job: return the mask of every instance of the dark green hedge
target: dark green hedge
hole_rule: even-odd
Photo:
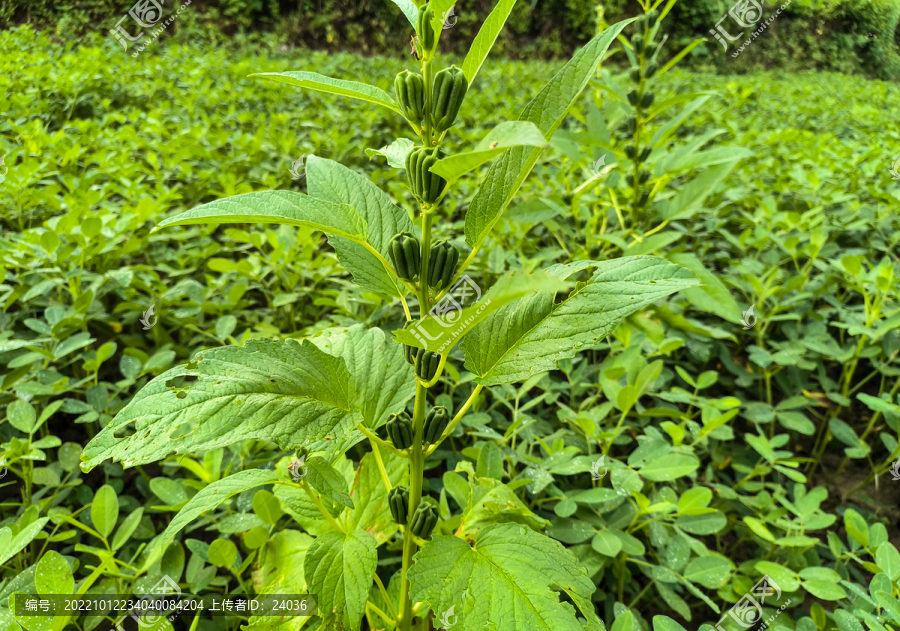
[[[864,74],[885,79],[900,79],[900,56],[898,52],[898,24],[900,20],[900,0],[795,0],[736,58],[731,57],[740,42],[731,43],[727,52],[708,33],[735,3],[730,0],[680,0],[667,19],[670,52],[701,36],[709,40],[695,49],[689,63],[717,67],[731,72],[763,68],[796,69],[814,68]],[[261,38],[277,44],[328,50],[347,50],[370,54],[400,55],[409,53],[410,26],[390,0],[192,0],[191,4],[164,33],[185,42],[225,43],[237,36]],[[609,24],[637,13],[637,4],[628,0],[524,0],[518,3],[509,21],[509,28],[497,46],[497,52],[514,58],[529,57],[552,58],[566,56],[595,33],[601,18]],[[105,35],[132,6],[131,0],[7,0],[0,8],[0,28],[28,22],[66,41],[96,34]],[[494,4],[493,0],[468,0],[459,4],[456,25],[444,33],[442,50],[463,52]],[[764,0],[764,19],[775,13],[783,0]],[[169,16],[182,1],[166,0],[163,16]],[[745,29],[745,41],[753,29]]]

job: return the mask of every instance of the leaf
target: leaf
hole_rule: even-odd
[[[599,553],[608,557],[614,557],[622,550],[622,541],[610,531],[601,531],[596,534],[592,541],[592,548]]]
[[[506,121],[496,126],[469,152],[452,155],[437,162],[431,167],[430,171],[439,175],[450,183],[504,152],[508,148],[516,146],[528,146],[545,148],[549,146],[540,130],[532,122],[512,121]]]
[[[753,151],[740,146],[721,146],[709,150],[693,153],[672,161],[666,165],[666,170],[669,172],[710,166],[738,160],[756,155]]]
[[[33,431],[37,418],[35,410],[26,400],[16,398],[8,405],[6,411],[7,415],[7,419],[12,426],[24,433],[30,433]]]
[[[427,601],[433,611],[444,612],[454,605],[459,625],[453,631],[482,631],[492,622],[496,628],[563,631],[584,631],[572,608],[560,603],[553,586],[564,586],[573,599],[586,601],[596,589],[573,553],[557,542],[521,525],[505,524],[485,527],[475,538],[473,549],[464,539],[452,536],[434,535],[416,555],[414,564],[409,571],[410,595],[414,601]]]
[[[707,270],[699,259],[691,253],[676,253],[667,255],[668,260],[693,272],[701,282],[700,286],[683,289],[681,295],[690,301],[694,307],[703,311],[714,314],[734,324],[743,324],[741,317],[742,310],[726,287],[718,280],[714,274]]]
[[[718,589],[724,587],[735,568],[731,561],[724,557],[716,554],[693,558],[684,571],[684,577],[709,589]]]
[[[405,161],[408,154],[413,150],[415,143],[405,138],[399,138],[389,145],[377,150],[369,148],[365,150],[366,155],[371,159],[379,155],[385,157],[390,166],[396,168],[405,169]]]
[[[551,137],[596,71],[604,54],[617,35],[633,20],[624,20],[607,29],[574,54],[573,58],[542,88],[540,93],[526,105],[518,120],[533,122],[546,139]],[[467,244],[474,248],[481,245],[537,161],[542,148],[514,147],[509,149],[490,167],[483,183],[467,210],[465,230]],[[491,46],[484,47],[480,40],[480,31],[464,63],[463,70],[470,83]],[[513,0],[501,1],[495,12],[502,6],[511,8]],[[493,11],[482,30],[486,29],[489,23],[494,29]],[[486,37],[492,43],[496,37],[495,33]],[[503,24],[497,24],[497,33]]]
[[[877,566],[886,574],[891,581],[896,581],[900,575],[900,554],[895,546],[889,542],[885,542],[880,544],[876,552],[875,558]]]
[[[869,531],[868,526],[865,520],[858,512],[849,507],[844,514],[844,518],[845,528],[849,536],[861,546],[868,547],[869,543]]]
[[[377,558],[375,537],[366,532],[358,529],[349,533],[329,532],[317,538],[309,548],[304,559],[304,572],[310,593],[317,595],[319,615],[334,628],[336,619],[345,627],[356,630],[360,629],[366,601],[376,568]]]
[[[133,511],[124,519],[116,532],[111,545],[112,550],[115,551],[122,547],[134,533],[140,523],[143,516],[143,507],[138,507]]]
[[[59,359],[80,348],[87,346],[95,341],[88,333],[78,333],[61,342],[55,349],[53,354],[55,359]],[[25,302],[24,297],[21,301]]]
[[[13,538],[11,530],[8,526],[0,528],[0,565],[4,564],[25,548],[28,544],[32,542],[37,535],[43,528],[50,519],[46,517],[37,520],[27,525]]]
[[[804,580],[801,584],[804,589],[815,597],[827,601],[836,601],[847,597],[847,593],[840,585],[822,580]]]
[[[592,277],[574,291],[560,304],[554,304],[554,293],[544,292],[524,297],[487,318],[470,333],[462,345],[466,358],[465,368],[476,375],[475,381],[484,385],[496,385],[524,380],[536,374],[555,368],[557,361],[573,357],[580,351],[595,347],[627,317],[636,311],[680,289],[698,284],[690,272],[656,257],[626,257],[603,262],[583,261],[549,267],[546,271],[557,278],[564,279],[587,268],[596,268]]]
[[[712,491],[706,487],[694,487],[689,489],[682,494],[678,501],[678,512],[681,514],[689,514],[690,511],[699,508],[706,508],[712,500]]]
[[[310,156],[306,168],[309,195],[323,201],[351,206],[356,210],[366,225],[365,242],[381,255],[381,259],[366,247],[357,241],[337,236],[329,237],[329,242],[334,248],[342,265],[352,274],[355,282],[364,288],[394,296],[401,296],[407,294],[407,289],[386,266],[389,242],[399,232],[413,232],[414,228],[406,212],[394,205],[389,196],[367,178],[333,161]]]
[[[715,188],[733,169],[738,161],[733,161],[707,169],[683,187],[680,192],[661,206],[660,211],[661,218],[665,220],[686,219],[694,214],[705,199],[713,192]]]
[[[415,30],[418,18],[418,9],[414,3],[409,0],[390,0],[401,10]]]
[[[95,494],[91,506],[90,513],[91,521],[95,529],[99,533],[105,538],[109,536],[115,527],[119,513],[119,507],[118,498],[116,493],[112,486],[108,485],[103,485]]]
[[[477,478],[471,485],[466,484],[465,490],[467,494],[461,505],[464,509],[458,532],[461,536],[469,536],[490,524],[515,522],[536,530],[543,529],[549,522],[535,514],[526,506],[510,487],[492,478]],[[455,474],[445,474],[444,480],[458,478]]]
[[[351,497],[354,501],[355,508],[349,516],[349,523],[352,528],[364,530],[375,537],[377,546],[390,540],[400,527],[393,520],[387,500],[388,495],[373,453],[369,452],[364,455],[356,472]],[[392,486],[408,484],[408,461],[384,449],[381,453],[382,460]]]
[[[498,480],[502,480],[504,476],[504,470],[503,466],[505,459],[499,447],[493,442],[487,442],[482,445],[476,464],[476,475],[480,478],[492,478]]]
[[[211,542],[208,551],[208,559],[211,564],[219,567],[228,568],[232,567],[236,563],[238,551],[236,546],[231,540],[219,538]]]
[[[190,364],[166,371],[146,385],[86,447],[82,456],[82,470],[88,471],[107,458],[120,461],[127,467],[159,460],[172,453],[180,454],[212,449],[248,439],[271,440],[287,451],[327,436],[345,437],[361,419],[360,411],[352,409],[353,394],[349,389],[351,379],[342,359],[327,355],[307,340],[282,342],[254,338],[241,347],[222,347],[198,353]],[[132,423],[135,433],[127,437],[115,437]],[[185,379],[183,388],[177,385],[184,378],[197,378],[192,383]]]
[[[177,534],[198,517],[212,511],[233,496],[253,488],[273,483],[276,479],[275,472],[271,470],[257,469],[249,469],[234,474],[212,483],[202,489],[177,513],[159,539],[159,545],[161,550],[165,549],[175,538]]]
[[[331,78],[314,72],[298,71],[290,71],[282,73],[256,73],[248,76],[258,76],[285,83],[321,92],[345,96],[383,106],[399,114],[401,113],[395,101],[389,94],[378,88],[362,83]]]
[[[657,457],[646,464],[639,471],[641,477],[653,481],[665,481],[672,480],[691,474],[699,468],[700,462],[698,458],[692,454],[669,452]]]
[[[678,517],[674,524],[683,530],[692,534],[703,535],[710,535],[719,531],[727,525],[728,519],[724,513],[717,510],[715,512],[698,515],[683,515]]]
[[[311,196],[291,191],[273,190],[243,194],[216,200],[162,221],[154,228],[154,232],[166,227],[178,225],[232,223],[273,223],[300,226],[355,240],[363,240],[367,233],[366,222],[353,206],[327,202]]]
[[[414,368],[403,357],[401,347],[389,340],[380,328],[367,329],[361,324],[342,331],[328,331],[312,340],[317,347],[332,356],[342,358],[350,372],[350,390],[353,394],[352,407],[361,411],[363,423],[370,429],[377,429],[383,425],[391,414],[404,410],[407,403],[415,394]],[[354,428],[345,440],[337,437],[310,443],[308,450],[323,450],[326,458],[331,459],[364,439],[363,434]]]
[[[552,297],[555,292],[569,286],[564,281],[543,271],[528,273],[518,271],[502,275],[477,303],[461,310],[452,310],[439,317],[434,316],[435,309],[427,316],[393,333],[398,342],[445,355],[467,335],[476,329],[478,324],[505,305],[518,298],[536,292],[545,291]],[[474,282],[465,275],[458,285],[471,291]],[[460,303],[451,302],[454,291],[439,302],[452,305]]]
[[[478,72],[493,46],[517,0],[499,0],[489,15],[484,21],[467,54],[461,68],[471,87]]]
[[[653,631],[686,631],[683,626],[682,626],[667,616],[658,615],[653,617]]]
[[[308,474],[305,480],[311,487],[325,497],[348,508],[353,509],[354,505],[349,495],[347,483],[343,476],[321,457],[315,456],[307,459]]]
[[[768,575],[783,590],[789,592],[796,591],[801,584],[796,572],[779,564],[767,561],[757,561],[754,567],[757,571],[764,575]]]

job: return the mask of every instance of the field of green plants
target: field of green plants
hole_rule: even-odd
[[[666,7],[600,32],[568,61],[509,61],[488,54],[508,0],[500,2],[468,55],[442,56],[412,2],[399,1],[419,37],[416,60],[261,48],[203,49],[159,41],[134,57],[108,40],[59,44],[25,26],[0,32],[0,488],[0,628],[36,631],[143,629],[558,631],[887,631],[900,629],[900,134],[897,83],[831,73],[708,74],[680,69],[679,49],[664,44]],[[316,614],[74,609],[48,616],[25,603],[173,594],[207,598],[315,595]]]

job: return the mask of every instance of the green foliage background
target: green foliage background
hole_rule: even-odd
[[[735,3],[728,0],[697,0],[676,4],[670,19],[672,43],[682,46],[698,36],[710,40],[693,53],[691,63],[728,72],[765,68],[791,70],[812,68],[869,75],[884,79],[900,78],[900,5],[894,0],[794,0],[753,46],[734,61],[708,33]],[[390,0],[369,0],[365,2],[294,0],[195,0],[165,33],[183,43],[229,43],[236,36],[307,48],[399,56],[408,52],[408,42],[394,35],[403,27],[403,19]],[[516,6],[494,52],[511,58],[566,57],[595,34],[600,13],[609,24],[637,14],[638,6],[625,0],[538,0]],[[10,0],[0,7],[0,28],[29,23],[64,41],[108,32],[134,3],[120,0]],[[474,0],[458,4],[456,25],[444,34],[445,51],[465,52],[493,3],[487,0]],[[764,0],[765,18],[774,13],[782,2]],[[173,9],[171,2],[163,7],[165,16]]]
[[[467,486],[492,494],[468,514],[472,522],[520,521],[564,543],[598,587],[594,600],[613,631],[632,629],[622,601],[631,606],[637,630],[662,613],[692,629],[717,620],[764,572],[774,577],[793,600],[775,628],[791,631],[880,629],[900,627],[897,486],[888,473],[900,433],[898,304],[900,187],[888,170],[900,154],[896,121],[897,85],[835,74],[773,72],[744,75],[674,72],[665,77],[657,98],[710,91],[712,99],[688,117],[676,140],[689,144],[713,129],[721,134],[703,150],[751,151],[709,188],[690,213],[641,242],[605,230],[606,189],[617,186],[616,174],[580,198],[573,221],[570,202],[626,113],[611,91],[620,74],[613,65],[594,81],[474,263],[486,285],[510,270],[551,264],[577,252],[596,259],[653,254],[696,267],[711,292],[686,291],[636,314],[597,348],[519,386],[493,386],[430,464],[428,488],[457,519],[467,504]],[[2,600],[14,591],[73,589],[67,583],[47,585],[46,576],[84,579],[102,561],[140,562],[144,545],[165,530],[176,510],[230,473],[285,474],[285,454],[266,441],[250,441],[131,470],[109,462],[86,475],[78,469],[80,450],[151,378],[205,350],[261,337],[308,337],[334,327],[401,327],[396,307],[354,285],[319,232],[288,227],[185,227],[149,232],[163,218],[221,197],[262,189],[306,189],[288,170],[302,153],[339,161],[383,186],[405,209],[413,206],[403,173],[365,155],[405,133],[400,121],[372,108],[246,77],[254,71],[308,70],[366,81],[387,90],[405,63],[397,58],[274,50],[266,45],[219,49],[158,44],[135,59],[108,45],[58,45],[24,27],[0,33],[0,153],[7,155],[0,190],[0,399],[4,458],[11,469],[2,489],[0,628],[14,619]],[[245,491],[199,519],[135,582],[107,569],[96,589],[141,592],[167,573],[193,591],[303,590],[297,558],[309,548],[318,523],[297,498],[273,498],[269,489]],[[471,146],[498,122],[511,118],[562,63],[490,60],[468,98],[456,129],[460,146]],[[590,481],[598,435],[626,417],[603,483]],[[458,409],[472,378],[458,360],[435,403]],[[445,227],[458,236],[478,178],[468,178],[450,200]],[[371,489],[354,465],[371,472],[372,462],[357,448],[336,465],[357,494]],[[641,491],[656,507],[631,525],[627,490]],[[673,196],[712,168],[675,177],[666,189]],[[626,386],[641,391],[638,404],[623,411],[619,395]],[[739,316],[753,303],[760,321],[745,332]],[[152,303],[160,320],[147,331],[138,320]],[[108,619],[79,619],[82,629],[107,628]],[[624,562],[620,551],[651,566]],[[654,631],[682,628],[654,621]],[[279,628],[257,618],[254,628]],[[390,525],[374,534],[389,540]]]

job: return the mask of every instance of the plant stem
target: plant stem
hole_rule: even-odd
[[[320,512],[338,532],[345,532],[338,522],[328,513],[318,496],[310,490],[307,484],[301,484],[301,486],[316,506]]]
[[[399,456],[405,458],[409,457],[405,452],[398,449],[380,438],[361,423],[356,427],[370,440],[370,442],[373,446],[377,445],[385,448]],[[380,453],[377,457],[380,463]]]
[[[423,382],[417,378],[414,413],[413,418],[414,436],[410,454],[409,486],[409,510],[406,523],[410,523],[421,498],[424,473],[424,454],[423,445],[424,423],[427,389]],[[404,540],[401,579],[400,612],[399,627],[401,631],[411,631],[413,614],[409,592],[408,571],[412,563],[412,558],[418,547],[411,532],[404,528]],[[427,282],[431,235],[431,213],[425,212],[422,216],[422,247],[419,298],[420,317],[424,317],[428,307],[428,287]],[[430,64],[426,63],[426,96],[430,90]],[[431,138],[427,132],[426,137]]]
[[[437,442],[430,446],[425,455],[429,455],[434,452],[437,448],[453,431],[475,400],[483,388],[484,387],[480,384],[478,384],[462,407],[448,425],[444,432]]]
[[[370,440],[370,443],[383,481],[386,489],[389,493],[392,488],[391,483],[383,462],[377,443]]]

